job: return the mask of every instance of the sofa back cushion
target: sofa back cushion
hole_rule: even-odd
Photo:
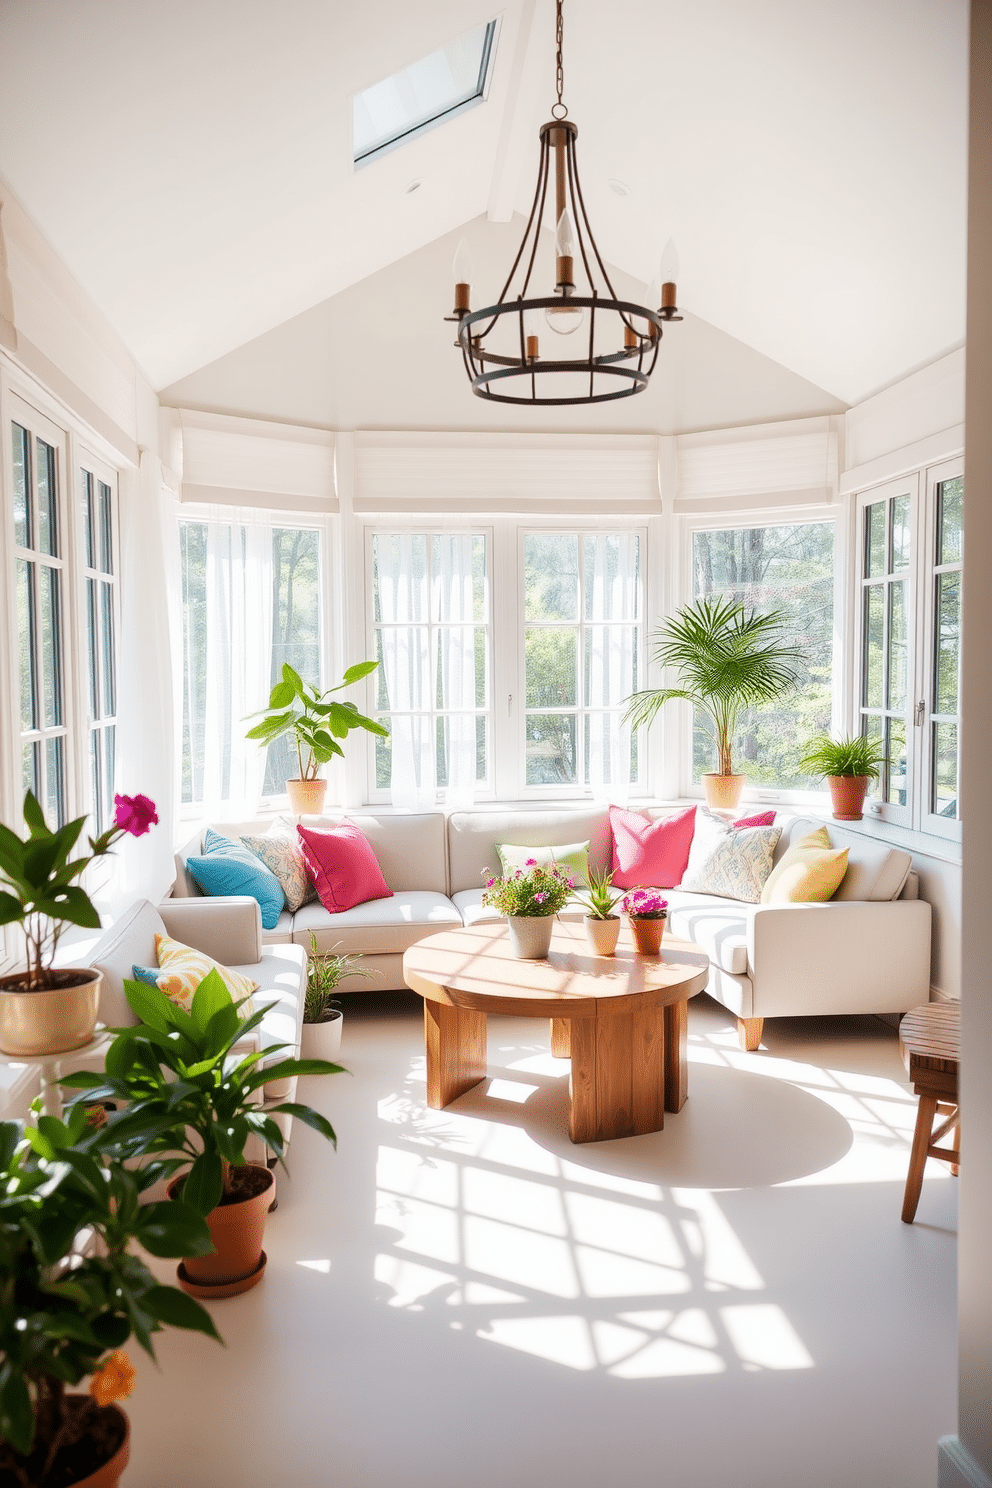
[[[611,806],[609,810],[613,845],[612,869],[614,887],[629,888],[640,886],[673,887],[681,882],[687,866],[694,834],[696,807],[672,815],[649,818],[641,813]]]
[[[137,964],[148,966],[157,964],[156,935],[166,934],[166,927],[157,910],[146,900],[141,900],[128,908],[101,937],[92,951],[91,965],[102,973],[98,1016],[100,1021],[109,1027],[130,1025],[138,1022],[126,999],[122,982],[134,979],[133,966]]]
[[[448,819],[449,893],[481,888],[483,871],[496,872],[500,865],[497,843],[537,848],[573,845],[589,839],[588,860],[590,867],[602,870],[612,867],[612,840],[606,807],[591,807],[575,811],[557,810],[478,810],[453,813]]]

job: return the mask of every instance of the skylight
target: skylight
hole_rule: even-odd
[[[355,96],[353,106],[354,162],[359,165],[480,102],[485,98],[495,45],[497,24],[495,20],[470,31]]]

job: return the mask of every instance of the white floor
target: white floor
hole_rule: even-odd
[[[348,1004],[343,1059],[353,1074],[305,1083],[300,1095],[327,1111],[339,1134],[338,1153],[298,1124],[278,1209],[267,1225],[268,1275],[252,1294],[212,1306],[227,1347],[172,1332],[159,1345],[160,1372],[139,1358],[140,1382],[129,1404],[134,1448],[124,1488],[311,1488],[498,1488],[675,1485],[694,1488],[933,1488],[938,1437],[954,1430],[956,1182],[931,1160],[915,1226],[899,1219],[915,1102],[908,1093],[894,1032],[876,1018],[773,1021],[758,1054],[740,1054],[727,1014],[703,997],[690,1006],[690,1101],[660,1134],[574,1148],[565,1135],[567,1064],[549,1057],[546,1023],[493,1019],[488,1043],[491,1078],[442,1113],[425,1108],[420,1006],[400,995]]]

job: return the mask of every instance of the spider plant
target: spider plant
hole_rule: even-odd
[[[826,778],[833,777],[857,777],[871,779],[877,778],[886,758],[880,741],[863,735],[845,737],[835,740],[824,734],[810,739],[797,768],[805,773]]]
[[[744,710],[774,703],[798,684],[805,652],[786,641],[786,618],[780,610],[760,614],[728,596],[699,599],[667,619],[653,634],[655,664],[676,672],[676,686],[639,691],[628,698],[623,718],[635,727],[650,726],[666,702],[684,698],[709,716],[714,726],[718,765],[717,774],[733,775],[733,739]]]
[[[332,994],[345,976],[358,976],[371,979],[378,975],[376,971],[358,967],[357,963],[363,959],[360,953],[319,953],[315,933],[310,930],[311,954],[308,962],[304,1012],[304,1023],[317,1024],[329,1020],[333,1013],[340,1010],[340,1004]]]

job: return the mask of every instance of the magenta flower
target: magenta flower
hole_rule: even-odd
[[[115,798],[115,827],[136,837],[146,834],[152,825],[158,824],[159,819],[155,805],[148,797],[140,794],[133,797],[117,794]]]
[[[496,880],[493,876],[486,880],[486,888],[492,888],[496,882]]]
[[[541,903],[545,902],[548,896],[543,892],[537,892],[534,896],[534,901],[537,903]]]
[[[530,867],[537,866],[537,860],[533,858],[530,858],[525,861],[525,866]]]

